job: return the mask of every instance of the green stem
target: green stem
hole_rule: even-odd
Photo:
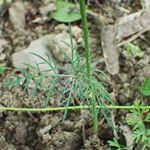
[[[98,113],[97,115],[96,101],[95,97],[93,97],[92,100],[92,113],[93,117],[92,115],[93,121],[93,132],[96,133],[98,129],[98,116],[97,118]]]
[[[25,112],[42,112],[57,111],[62,111],[66,109],[71,110],[86,109],[90,109],[93,107],[91,106],[86,105],[82,106],[82,105],[80,106],[68,106],[67,108],[65,107],[55,107],[39,108],[23,108],[7,107],[0,107],[0,111],[10,111]],[[120,106],[108,105],[102,106],[96,105],[96,108],[107,109],[105,108],[112,109],[125,109],[129,110],[135,108],[135,106]],[[145,109],[149,109],[150,111],[150,106],[136,106],[136,108]]]
[[[85,47],[86,62],[87,74],[87,75],[90,80],[91,76],[91,58],[90,51],[89,38],[89,34],[88,27],[87,18],[85,10],[85,0],[80,0],[80,11],[82,19],[82,26],[83,32],[83,36]]]
[[[86,63],[87,75],[89,82],[88,80],[89,84],[89,90],[90,94],[92,94],[93,95],[91,99],[92,109],[91,107],[92,111],[93,126],[93,130],[95,134],[96,133],[98,129],[98,124],[97,111],[96,104],[95,95],[92,93],[94,93],[92,87],[90,86],[92,86],[91,82],[92,84],[91,78],[92,74],[91,73],[91,56],[90,51],[89,36],[88,25],[85,7],[85,0],[80,0],[80,12],[82,20],[82,24],[83,36],[85,48]]]

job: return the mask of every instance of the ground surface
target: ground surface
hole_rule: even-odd
[[[106,141],[112,139],[113,135],[113,130],[104,123],[99,128],[98,135],[92,135],[91,128],[91,123],[92,123],[89,111],[82,109],[83,119],[79,110],[78,112],[73,111],[69,112],[66,120],[62,124],[59,120],[63,117],[63,112],[37,113],[28,113],[6,112],[0,111],[0,149],[13,150],[44,150],[77,150],[81,149],[86,150],[91,150],[95,149],[100,150],[109,149]],[[143,36],[134,41],[144,52],[143,58],[137,59],[133,57],[128,57],[124,54],[125,48],[119,48],[120,58],[120,73],[113,76],[107,73],[103,59],[101,47],[100,34],[98,27],[93,22],[92,18],[89,18],[91,42],[92,58],[93,64],[96,64],[97,68],[102,70],[108,74],[108,89],[117,105],[131,105],[136,98],[141,98],[137,88],[150,73],[150,42],[149,44],[150,36],[150,32],[145,33]],[[58,25],[59,23],[53,20],[42,24],[37,24],[31,23],[33,19],[41,15],[38,8],[42,7],[43,3],[34,1],[31,2],[23,0],[22,4],[27,6],[25,30],[21,32],[15,29],[9,17],[7,10],[0,23],[0,40],[4,40],[8,43],[4,45],[3,50],[0,54],[0,63],[2,63],[8,67],[12,67],[12,59],[11,57],[13,53],[28,47],[30,42],[46,34],[50,34],[54,32],[54,27]],[[44,107],[44,96],[39,93],[33,98],[29,97],[28,93],[24,93],[20,88],[8,90],[3,87],[4,84],[11,72],[12,71],[7,71],[2,75],[0,77],[0,106],[5,107]],[[108,17],[112,23],[119,17],[124,16],[116,11],[117,4],[107,3],[103,1],[100,1],[101,5],[99,6],[95,5],[96,0],[92,0],[90,8],[94,11]],[[125,119],[127,111],[125,110],[114,111],[116,124],[126,124]],[[121,2],[119,5],[128,9],[132,12],[135,12],[141,8],[138,0],[131,5],[127,2]],[[120,130],[120,137],[123,144],[126,144],[123,132]],[[81,27],[80,22],[78,22],[73,24]],[[84,125],[84,133],[83,130],[83,123]],[[4,58],[1,57],[3,53]],[[147,99],[145,101],[148,105]],[[81,51],[82,55],[83,51]]]

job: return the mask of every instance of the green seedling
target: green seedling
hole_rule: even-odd
[[[2,74],[7,70],[14,70],[12,68],[8,67],[6,67],[0,64],[0,76]]]
[[[144,84],[140,87],[139,88],[140,92],[145,96],[150,96],[150,75],[144,82]]]
[[[45,96],[45,107],[49,106],[49,102],[53,96],[59,96],[59,99],[57,101],[59,104],[59,106],[63,106],[67,109],[64,109],[64,114],[63,121],[66,117],[69,106],[74,106],[74,108],[78,105],[82,105],[81,109],[84,109],[84,105],[88,105],[91,110],[93,119],[94,131],[95,132],[97,131],[98,127],[98,119],[99,111],[102,110],[102,112],[108,121],[108,112],[104,104],[106,102],[111,102],[109,95],[106,90],[103,83],[102,82],[97,80],[96,77],[98,77],[102,76],[101,71],[98,70],[90,65],[90,73],[89,71],[89,67],[88,70],[86,64],[84,64],[81,57],[80,56],[77,52],[77,49],[73,46],[72,42],[69,43],[71,43],[70,47],[72,51],[72,58],[66,57],[71,62],[67,70],[62,74],[58,74],[56,70],[63,69],[61,66],[56,65],[52,66],[51,63],[51,59],[49,55],[47,55],[47,59],[42,58],[42,57],[37,54],[32,54],[41,59],[41,63],[34,66],[33,66],[29,64],[24,64],[29,68],[27,69],[19,69],[18,71],[22,75],[16,76],[16,74],[15,74],[11,76],[5,86],[8,86],[10,88],[20,86],[22,87],[24,91],[26,91],[30,90],[32,94],[34,97],[37,91],[38,90],[42,90],[41,91]],[[38,68],[40,64],[45,64],[49,66],[49,70],[42,71]],[[71,41],[72,41],[72,36],[71,29],[70,27],[70,31]],[[30,89],[29,85],[31,84],[32,82],[33,89]],[[77,104],[76,99],[79,99]],[[54,72],[52,73],[48,73],[52,71]],[[100,105],[97,108],[96,105]]]
[[[144,53],[138,46],[132,43],[128,43],[126,47],[127,51],[130,56],[137,57],[141,57],[139,58],[143,57]]]
[[[37,54],[31,54],[41,59],[40,63],[35,65],[25,64],[27,67],[27,69],[18,69],[19,75],[15,73],[11,76],[5,85],[10,88],[15,87],[21,87],[25,91],[31,90],[31,95],[35,96],[38,89],[45,97],[45,108],[17,108],[9,107],[11,108],[4,107],[0,107],[0,110],[14,111],[31,112],[39,112],[60,111],[64,111],[63,119],[65,119],[67,115],[67,110],[90,109],[93,122],[93,130],[95,134],[98,130],[98,123],[100,116],[99,114],[102,113],[109,124],[109,113],[110,109],[122,109],[131,110],[131,112],[127,118],[127,123],[132,127],[133,133],[134,144],[139,144],[142,146],[142,150],[150,149],[150,130],[148,126],[150,122],[150,116],[149,109],[150,111],[150,106],[146,106],[137,102],[131,106],[119,106],[109,105],[113,103],[105,87],[105,83],[101,82],[100,77],[103,76],[102,72],[91,65],[91,61],[90,48],[88,27],[86,14],[85,7],[85,0],[80,0],[80,16],[82,20],[83,37],[84,41],[86,62],[85,64],[81,57],[77,51],[77,47],[73,46],[71,28],[69,25],[70,35],[70,44],[66,43],[70,48],[72,52],[71,58],[64,54],[70,63],[66,70],[63,70],[64,67],[51,63],[51,58],[48,54],[46,59]],[[128,150],[129,148],[120,145],[116,138],[111,141],[108,141],[109,145],[114,148],[118,150]],[[148,78],[140,89],[145,95],[149,96],[150,79]],[[140,52],[138,48],[137,50],[131,43],[127,46],[130,47],[129,51],[133,56],[143,56],[135,53]],[[58,99],[56,101],[58,105],[55,107],[48,107],[52,97],[57,97]],[[40,64],[45,64],[49,66],[49,70],[41,71],[39,67]],[[67,13],[76,13],[75,9],[70,7],[65,10]],[[64,21],[69,22],[75,21],[74,19],[68,20],[62,17]],[[65,72],[61,73],[57,72],[58,70],[62,70]],[[3,74],[4,68],[0,69]],[[30,88],[29,84],[32,84],[32,89]],[[56,20],[59,20],[60,15],[58,19],[56,14]],[[64,10],[60,10],[63,12]]]
[[[109,140],[108,142],[109,146],[115,148],[115,150],[127,150],[129,149],[119,143],[117,139],[115,138],[112,139],[114,140]]]
[[[0,65],[0,75],[3,74],[6,68],[2,65]]]
[[[133,106],[135,107],[129,111],[131,111],[130,115],[129,113],[126,119],[129,126],[130,125],[132,128],[133,133],[132,135],[134,142],[134,144],[138,144],[142,146],[141,150],[145,150],[150,148],[150,129],[148,125],[150,122],[150,114],[149,109],[141,109],[140,106],[144,106],[144,104],[139,102],[140,101],[136,101]]]
[[[57,6],[56,11],[53,16],[54,19],[60,22],[69,23],[76,21],[81,19],[81,17],[79,9],[76,5],[70,2],[66,2],[62,0],[57,0],[56,4]]]
[[[15,74],[10,78],[6,84],[10,88],[18,86],[21,86],[25,91],[30,90],[29,85],[32,83],[33,88],[31,92],[33,97],[35,95],[37,90],[41,90],[41,91],[45,96],[45,106],[47,107],[49,104],[49,102],[54,95],[58,97],[57,103],[58,101],[58,106],[64,106],[65,110],[63,119],[67,118],[66,117],[67,111],[69,106],[73,106],[82,105],[84,109],[84,105],[88,105],[91,111],[93,120],[93,130],[95,134],[98,129],[98,122],[99,114],[100,110],[108,122],[109,122],[108,116],[110,111],[106,108],[105,103],[111,103],[111,99],[104,86],[106,84],[96,79],[102,77],[102,72],[91,65],[90,47],[89,42],[88,27],[86,14],[85,9],[85,0],[80,0],[80,11],[82,19],[83,36],[85,48],[85,53],[86,63],[83,63],[82,59],[77,51],[77,47],[74,47],[73,42],[71,27],[70,28],[70,45],[66,43],[70,48],[72,52],[71,58],[65,55],[68,60],[69,58],[70,63],[68,69],[63,72],[65,73],[60,74],[56,71],[64,68],[57,65],[51,65],[51,59],[49,55],[47,55],[47,59],[43,58],[37,54],[32,54],[41,59],[41,63],[37,64],[33,66],[29,64],[25,64],[29,69],[23,69],[17,70],[21,73],[20,77]],[[49,66],[49,70],[41,71],[39,67],[40,64],[45,64]],[[96,106],[99,105],[99,107]]]
[[[148,125],[150,122],[150,113],[148,107],[147,108],[144,104],[137,100],[134,103],[130,109],[130,113],[127,114],[126,119],[128,125],[131,126],[132,130],[133,145],[130,145],[132,146],[136,146],[138,144],[140,147],[141,145],[141,150],[148,150],[150,147],[150,129]],[[118,150],[126,150],[130,149],[130,146],[127,146],[129,147],[126,147],[120,144],[116,138],[113,138],[113,140],[108,141],[109,146],[113,147]]]

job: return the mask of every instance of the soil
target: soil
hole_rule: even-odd
[[[62,122],[63,111],[57,112],[35,113],[8,112],[4,111],[0,111],[0,149],[3,150],[95,150],[107,150],[111,149],[106,142],[112,139],[114,135],[112,128],[108,126],[105,120],[99,124],[99,130],[97,135],[93,135],[92,130],[92,122],[90,112],[87,110],[82,110],[82,112],[78,111],[69,111],[66,120]],[[116,105],[130,105],[134,102],[135,98],[141,98],[138,88],[150,73],[150,42],[149,44],[150,36],[150,32],[147,32],[134,41],[144,52],[144,56],[140,58],[129,57],[126,52],[124,47],[119,48],[120,62],[120,72],[116,75],[110,75],[106,70],[102,52],[99,27],[95,24],[92,18],[89,18],[89,23],[91,43],[92,63],[96,65],[98,69],[100,69],[106,73],[108,78],[107,82],[108,84],[108,90],[113,98]],[[14,27],[10,20],[8,10],[10,6],[6,9],[0,21],[0,39],[6,40],[8,42],[4,47],[2,53],[6,57],[0,61],[1,64],[13,68],[12,63],[12,54],[27,47],[31,41],[37,39],[43,35],[53,33],[56,26],[61,23],[51,20],[42,24],[36,24],[31,21],[40,16],[39,12],[39,8],[43,5],[43,1],[29,1],[25,0],[21,3],[30,6],[26,14],[26,22],[24,31],[19,32]],[[5,71],[5,73],[0,76],[0,107],[30,107],[28,108],[36,107],[44,107],[44,96],[40,92],[34,97],[29,96],[29,94],[25,92],[20,88],[7,89],[3,86],[10,75],[12,71]],[[102,0],[89,0],[88,3],[89,7],[95,12],[107,16],[110,23],[112,23],[125,14],[118,13],[118,9],[115,7],[121,6],[133,12],[137,11],[141,8],[139,0],[130,3],[126,1],[115,3]],[[128,111],[124,110],[114,110],[115,121],[118,126],[121,124],[126,124],[125,118]],[[126,145],[125,135],[123,133],[120,128],[119,138],[122,144]],[[72,24],[81,27],[80,21]],[[146,104],[150,104],[146,98],[142,98]],[[81,55],[84,55],[83,50],[81,50]],[[97,3],[101,3],[98,7]]]

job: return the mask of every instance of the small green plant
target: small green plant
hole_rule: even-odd
[[[114,147],[115,149],[116,150],[127,150],[129,149],[119,143],[117,139],[115,138],[112,139],[114,140],[109,140],[108,143],[110,147]]]
[[[6,68],[2,65],[0,65],[0,75],[3,74]]]
[[[150,115],[149,108],[144,105],[144,104],[137,100],[138,101],[135,101],[130,110],[130,113],[127,114],[126,120],[128,125],[131,126],[132,130],[133,145],[126,147],[120,144],[116,138],[113,138],[113,140],[109,140],[108,142],[109,146],[113,147],[118,150],[126,150],[130,149],[130,146],[134,146],[139,145],[141,148],[141,150],[148,150],[150,147],[150,130],[149,126],[150,120]]]
[[[150,114],[149,109],[141,109],[141,106],[144,106],[144,104],[138,101],[136,101],[133,106],[134,106],[133,109],[130,110],[131,112],[132,113],[128,114],[126,119],[129,126],[130,125],[132,127],[133,135],[132,134],[135,145],[136,144],[138,144],[142,146],[141,150],[145,150],[147,147],[147,149],[150,148],[150,129],[148,125],[150,122]]]
[[[146,80],[145,80],[143,85],[140,87],[139,88],[140,92],[145,96],[150,96],[150,76],[148,76]]]
[[[85,8],[85,0],[80,0],[80,16],[78,15],[75,17],[74,13],[76,13],[73,8],[74,5],[62,2],[63,1],[59,0],[60,4],[58,4],[60,8],[58,10],[55,15],[55,19],[59,21],[66,22],[71,22],[77,20],[81,18],[82,20],[83,35],[85,50],[85,54],[86,62],[85,64],[80,55],[78,54],[77,49],[73,44],[71,27],[69,25],[70,33],[70,44],[66,43],[70,48],[72,52],[71,58],[64,54],[70,63],[66,69],[63,67],[56,64],[52,65],[51,60],[52,59],[48,54],[46,59],[37,54],[33,53],[32,54],[41,59],[40,63],[35,65],[25,64],[27,67],[27,69],[19,69],[10,77],[8,81],[5,85],[11,88],[19,86],[25,91],[31,90],[32,97],[34,96],[38,90],[45,96],[45,108],[0,108],[0,110],[7,110],[33,112],[38,112],[64,110],[64,115],[63,119],[65,119],[67,114],[67,110],[80,109],[90,109],[93,122],[93,130],[95,134],[98,129],[98,124],[100,111],[104,115],[105,119],[109,122],[109,117],[108,117],[110,109],[130,109],[131,113],[127,117],[127,123],[132,127],[133,133],[134,144],[140,144],[143,150],[150,148],[150,130],[147,123],[150,123],[150,106],[146,106],[138,102],[137,102],[132,106],[120,106],[108,105],[113,103],[112,102],[108,92],[105,88],[105,83],[101,82],[100,77],[103,76],[102,72],[91,65],[91,61],[90,48],[88,26]],[[144,84],[139,90],[146,96],[150,96],[150,77],[148,77]],[[109,145],[114,148],[118,150],[128,150],[129,148],[122,146],[124,145],[119,144],[118,140],[114,138],[112,141],[108,141]],[[136,57],[136,56],[141,57],[142,55],[140,49],[136,47],[131,42],[128,46],[129,52]],[[55,96],[57,96],[57,107],[50,107],[48,108],[50,100]],[[39,67],[40,64],[45,64],[49,66],[49,70],[41,71]],[[5,68],[2,66],[0,66],[0,75],[4,72]],[[32,90],[29,88],[32,83]],[[63,6],[61,3],[67,4]],[[20,75],[17,75],[19,71]],[[61,15],[64,14],[64,16]]]
[[[83,36],[85,48],[86,65],[82,60],[77,51],[77,47],[74,47],[73,42],[71,27],[70,28],[70,44],[66,43],[71,49],[72,55],[70,59],[67,55],[66,57],[70,63],[68,69],[64,71],[61,66],[51,64],[51,59],[49,55],[47,55],[47,59],[43,58],[37,54],[33,54],[41,59],[41,63],[34,66],[29,64],[25,64],[29,69],[21,69],[17,70],[22,74],[20,76],[16,76],[16,74],[10,78],[6,84],[10,88],[18,86],[21,86],[24,90],[28,89],[30,84],[32,83],[32,96],[34,96],[37,90],[41,90],[41,91],[45,96],[45,106],[47,107],[52,96],[57,96],[61,101],[57,100],[59,106],[65,106],[64,119],[66,118],[67,111],[69,106],[82,105],[84,109],[84,105],[88,105],[91,109],[93,121],[93,130],[95,134],[98,129],[98,120],[100,109],[107,121],[109,121],[108,116],[109,110],[105,107],[105,103],[111,103],[111,99],[109,95],[104,86],[103,82],[97,80],[102,74],[102,72],[91,65],[90,48],[89,44],[89,40],[87,20],[85,9],[85,4],[84,0],[80,0],[80,11],[82,19]],[[40,64],[45,64],[49,66],[49,70],[41,71],[39,67]],[[63,70],[63,73],[58,73],[57,70]],[[99,105],[99,107],[96,106]]]
[[[81,14],[80,16],[79,8],[74,4],[70,2],[68,2],[61,0],[57,0],[56,4],[57,8],[55,9],[57,9],[53,16],[54,19],[60,22],[69,23],[76,21],[81,19]]]
[[[127,51],[129,55],[135,57],[139,57],[139,58],[143,57],[144,53],[138,46],[132,43],[128,43],[126,46]]]

